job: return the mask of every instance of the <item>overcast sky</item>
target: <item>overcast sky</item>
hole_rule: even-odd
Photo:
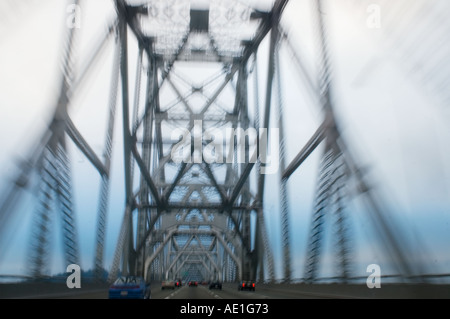
[[[327,22],[333,77],[334,106],[345,139],[361,166],[367,167],[367,174],[373,186],[385,196],[385,201],[411,237],[425,246],[431,257],[429,271],[447,272],[450,267],[450,255],[447,248],[450,237],[450,150],[448,144],[450,133],[448,113],[436,94],[429,91],[410,70],[409,66],[384,38],[385,29],[403,23],[401,16],[392,19],[392,12],[381,11],[381,28],[369,28],[366,21],[371,13],[366,10],[371,3],[379,4],[382,9],[388,8],[384,1],[366,1],[367,5],[355,6],[353,1],[327,1],[323,14]],[[45,128],[57,97],[61,56],[67,14],[64,1],[50,0],[37,2],[30,0],[27,6],[3,3],[0,11],[5,18],[0,25],[0,166],[1,189],[6,189],[15,170],[17,159],[27,155],[26,151]],[[283,46],[281,50],[281,76],[283,85],[288,163],[311,136],[321,119],[321,109],[308,94],[289,51]],[[291,223],[293,277],[302,277],[308,230],[312,211],[319,153],[317,150],[289,180],[290,217]],[[108,52],[100,62],[80,95],[72,101],[71,115],[96,152],[102,153],[106,121],[105,113],[108,99],[108,91],[112,53]],[[80,232],[82,267],[91,268],[94,256],[95,226],[99,176],[79,151],[71,147],[71,153],[78,228]],[[317,45],[310,0],[292,0],[285,12],[284,24],[293,46],[313,77],[316,73]],[[120,150],[121,125],[117,125],[113,165],[112,187],[105,262],[108,267],[111,263],[124,206],[123,189],[123,165]],[[352,232],[357,254],[358,274],[364,274],[366,265],[375,262],[383,263],[383,259],[370,232],[370,225],[356,198],[349,204],[347,212],[354,227]],[[11,237],[11,245],[0,265],[0,273],[26,272],[25,255],[30,225],[19,220],[30,220],[33,204],[26,204],[25,218],[15,221],[19,230]],[[89,30],[103,30],[109,14],[97,15],[95,9],[106,8],[105,12],[113,12],[109,1],[89,2],[90,7],[82,7],[82,22],[77,57],[81,61],[97,33]],[[272,246],[277,261],[281,259],[280,226],[277,176],[268,176],[265,200],[265,215]],[[133,74],[135,52],[130,50],[130,70]],[[62,261],[55,258],[55,269],[61,269]],[[267,61],[262,59],[259,65],[264,68]],[[267,43],[263,43],[261,49],[267,49]]]

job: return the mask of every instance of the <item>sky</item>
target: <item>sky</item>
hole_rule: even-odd
[[[353,0],[327,1],[323,14],[326,18],[331,59],[334,108],[345,140],[352,153],[364,169],[374,189],[382,194],[382,204],[389,207],[404,236],[429,253],[425,263],[427,272],[449,273],[450,257],[447,246],[450,239],[450,183],[449,114],[439,97],[441,91],[430,91],[411,70],[410,61],[386,37],[396,26],[408,23],[383,1],[363,1],[357,6]],[[57,97],[62,49],[67,15],[65,2],[56,0],[30,1],[25,6],[4,2],[0,11],[6,17],[0,24],[0,179],[0,190],[6,190],[17,167],[17,159],[26,157],[27,150],[46,127]],[[322,111],[306,89],[290,52],[284,45],[280,50],[284,112],[288,164],[311,136],[321,121]],[[319,149],[290,178],[288,185],[293,277],[298,278],[303,276],[308,233],[313,207],[319,156]],[[106,118],[105,114],[108,98],[112,45],[95,68],[92,76],[72,102],[71,117],[97,153],[102,153]],[[95,226],[99,185],[99,176],[79,151],[71,147],[74,192],[80,243],[82,268],[91,268],[94,257]],[[317,40],[310,0],[292,0],[284,13],[283,24],[296,53],[302,60],[312,79],[317,73]],[[367,265],[378,262],[387,273],[394,271],[384,258],[359,195],[350,200],[347,211],[352,226],[351,237],[354,246],[356,273],[364,275]],[[0,263],[0,275],[26,271],[26,249],[29,237],[32,208],[31,192],[26,192],[23,202],[24,213],[16,218],[6,237],[10,245]],[[124,207],[120,120],[118,118],[115,134],[113,169],[105,264],[111,264]],[[281,245],[278,185],[278,175],[267,176],[265,198],[265,215],[271,246],[275,256],[277,277],[281,276]],[[109,14],[97,15],[95,9],[104,8],[107,13],[113,11],[109,1],[98,1],[82,7],[82,22],[76,56],[81,62],[95,40],[96,30],[104,30]],[[380,28],[370,28],[367,23],[373,11],[367,12],[369,4],[380,4]],[[137,53],[130,50],[130,84],[134,79],[134,58]],[[262,52],[259,67],[261,78],[265,78],[266,58]],[[56,252],[52,266],[60,272],[63,265]],[[58,236],[55,231],[54,250],[61,251]],[[332,264],[332,255],[326,254],[324,265]],[[267,51],[267,42],[262,42],[261,52]],[[272,120],[278,115],[274,106]],[[414,39],[414,34],[407,33],[408,38]],[[261,105],[264,91],[260,89]],[[332,273],[328,267],[323,273]],[[442,1],[436,1],[436,5],[443,5]]]

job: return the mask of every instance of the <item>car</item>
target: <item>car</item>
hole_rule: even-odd
[[[161,290],[168,289],[173,289],[171,290],[175,289],[175,282],[172,280],[164,280],[163,282],[162,280],[161,286]]]
[[[238,286],[238,290],[240,291],[244,290],[248,290],[255,291],[255,282],[253,281],[244,280],[246,281],[241,281]]]
[[[221,290],[222,288],[222,283],[218,281],[214,281],[209,284],[209,289],[217,289]]]
[[[176,288],[178,288],[182,287],[182,281],[178,279],[179,280],[175,280],[174,284]]]
[[[197,287],[198,286],[198,282],[196,281],[189,281],[189,282],[188,286],[191,287]]]
[[[151,294],[150,283],[146,282],[143,277],[133,276],[119,276],[109,288],[109,291],[108,295],[109,299],[151,299]]]

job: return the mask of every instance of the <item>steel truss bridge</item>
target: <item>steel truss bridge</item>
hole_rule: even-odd
[[[332,55],[327,27],[326,0],[309,1],[316,34],[318,69],[317,76],[312,78],[282,21],[293,0],[278,0],[261,3],[240,1],[137,1],[115,0],[110,3],[114,10],[107,28],[103,28],[88,56],[76,62],[77,35],[84,28],[67,28],[58,98],[47,131],[37,139],[0,203],[0,229],[5,229],[13,215],[20,213],[19,204],[27,189],[37,188],[30,243],[28,277],[42,278],[48,275],[53,220],[57,217],[62,234],[65,264],[81,264],[80,236],[83,230],[77,228],[69,145],[80,151],[100,177],[97,207],[94,263],[96,276],[100,281],[104,269],[108,269],[110,281],[120,274],[140,275],[150,280],[179,279],[234,281],[248,279],[260,281],[293,281],[292,257],[297,254],[290,223],[294,213],[289,205],[289,180],[312,155],[321,152],[304,266],[304,282],[320,282],[326,236],[332,237],[336,281],[347,282],[353,279],[349,222],[351,216],[346,209],[346,202],[357,196],[366,203],[371,226],[379,236],[384,252],[393,263],[403,280],[423,281],[426,271],[414,259],[414,248],[391,220],[389,210],[377,195],[358,158],[352,155],[352,147],[342,135],[335,108]],[[71,115],[71,109],[82,85],[92,74],[95,66],[111,48],[112,54],[105,132],[95,131],[105,142],[100,154],[86,139]],[[291,55],[289,73],[298,74],[321,116],[321,121],[303,146],[293,151],[286,142],[286,136],[300,133],[285,130],[285,119],[291,115],[283,110],[285,86],[280,58],[283,49]],[[110,207],[113,147],[118,147],[123,157],[123,177],[122,190],[126,195],[112,264],[105,265],[105,253],[108,212],[118,207]],[[269,234],[265,196],[268,176],[277,176],[279,187],[282,261],[277,262]],[[75,9],[83,8],[83,3],[74,0]],[[134,79],[130,76],[133,57],[135,68]],[[281,277],[276,275],[276,267],[280,267]]]

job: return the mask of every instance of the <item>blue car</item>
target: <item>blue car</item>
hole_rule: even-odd
[[[140,277],[132,276],[121,276],[110,286],[109,291],[109,299],[151,299],[151,292],[150,285],[145,282],[144,278]]]

